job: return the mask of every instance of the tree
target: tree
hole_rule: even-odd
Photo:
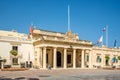
[[[105,59],[108,60],[110,59],[109,56],[105,56]]]
[[[17,54],[19,53],[15,50],[11,50],[10,53],[15,56],[19,55]]]
[[[117,60],[120,60],[120,56],[116,57],[119,59]]]

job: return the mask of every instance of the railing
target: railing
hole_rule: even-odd
[[[102,46],[94,46],[93,49],[103,50],[107,50],[108,52],[108,50],[113,51],[120,51],[120,48],[113,48]]]
[[[47,35],[60,36],[64,37],[66,35],[64,33],[60,33],[47,31],[41,31],[41,33],[39,34]]]

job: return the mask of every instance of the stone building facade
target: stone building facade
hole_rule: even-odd
[[[120,48],[110,48],[103,46],[102,47],[94,46],[92,42],[90,41],[83,40],[79,39],[79,38],[78,34],[74,34],[70,29],[68,32],[64,33],[50,31],[37,29],[34,29],[32,33],[27,35],[28,34],[19,33],[15,31],[6,31],[0,30],[0,66],[1,68],[3,58],[4,59],[6,59],[6,63],[5,61],[4,65],[11,65],[11,67],[16,67],[15,65],[17,62],[17,67],[25,67],[41,69],[46,69],[49,67],[54,68],[52,69],[64,68],[62,69],[72,68],[74,69],[79,68],[83,68],[81,69],[87,68],[94,69],[92,68],[107,67],[111,67],[115,66],[116,67],[120,67],[120,60],[119,62],[120,54]],[[17,49],[18,55],[16,56],[11,55],[10,51],[15,49],[16,51]]]
[[[89,68],[104,67],[110,67],[114,65],[117,67],[119,67],[120,63],[119,64],[118,56],[120,56],[120,49],[118,48],[110,48],[102,46],[103,47],[98,47],[93,45],[91,41],[81,40],[80,40],[78,35],[73,33],[71,30],[66,33],[55,32],[43,30],[34,29],[33,33],[35,34],[31,35],[31,39],[33,40],[34,50],[34,55],[35,59],[34,64],[35,64],[34,66],[41,69],[45,69],[50,65],[53,69],[60,68],[65,68],[63,69],[70,68]]]

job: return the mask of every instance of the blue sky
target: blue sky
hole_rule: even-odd
[[[21,33],[25,33],[28,34],[29,32],[30,25],[32,24],[35,26],[39,29],[54,31],[63,32],[67,32],[68,26],[67,28],[68,10],[68,3],[70,6],[70,18],[71,18],[70,22],[71,28],[74,33],[78,33],[81,40],[88,40],[94,42],[92,43],[96,43],[102,34],[103,36],[104,34],[104,44],[105,42],[105,33],[102,32],[102,29],[106,26],[104,25],[108,25],[108,43],[109,47],[113,47],[115,39],[116,41],[117,39],[117,46],[120,46],[120,0],[0,0],[0,29],[2,30],[6,30],[10,31],[10,30],[14,29]]]

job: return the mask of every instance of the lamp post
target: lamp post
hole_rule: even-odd
[[[70,48],[73,48],[72,44],[71,46],[70,44]]]

